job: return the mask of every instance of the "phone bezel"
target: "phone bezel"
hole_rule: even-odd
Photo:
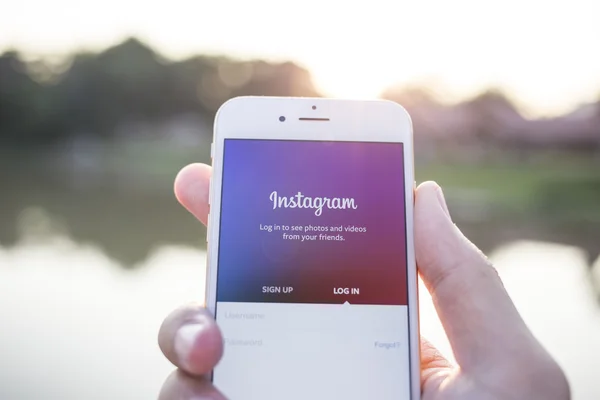
[[[213,142],[211,146],[213,168],[209,196],[210,209],[207,232],[207,254],[205,304],[209,311],[215,315],[218,260],[220,209],[224,143],[225,139],[249,139],[378,142],[400,142],[404,144],[407,260],[408,308],[411,399],[420,399],[420,347],[417,269],[415,260],[413,211],[414,207],[414,163],[412,121],[406,110],[396,103],[382,100],[346,100],[318,98],[262,97],[247,96],[231,99],[222,105],[215,118]],[[285,116],[285,121],[280,121],[281,116]]]

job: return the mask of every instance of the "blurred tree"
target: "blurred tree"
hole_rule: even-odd
[[[38,84],[30,78],[27,73],[26,66],[21,60],[17,52],[10,51],[0,56],[0,139],[6,142],[13,143],[19,140],[26,141],[36,129],[36,124],[39,119],[37,103],[42,91]]]
[[[498,89],[489,89],[465,103],[465,107],[471,112],[473,120],[475,121],[473,134],[481,140],[494,142],[500,140],[507,134],[513,131],[523,122],[523,118],[514,105],[504,93]]]
[[[170,101],[168,88],[169,84],[166,62],[144,44],[135,39],[130,39],[97,55],[87,54],[79,54],[75,56],[72,66],[56,87],[65,119],[68,123],[68,131],[75,133],[91,131],[95,134],[110,136],[119,123],[126,119],[152,121],[165,117]]]
[[[0,56],[0,142],[27,146],[59,142],[72,136],[83,134],[109,140],[123,124],[140,122],[152,124],[190,113],[210,122],[219,106],[231,97],[247,95],[302,96],[319,96],[308,71],[293,63],[273,63],[257,60],[237,60],[225,57],[199,56],[176,62],[168,60],[137,39],[131,38],[100,53],[80,53],[73,55],[66,69],[58,72],[49,80],[39,79],[40,71],[53,71],[40,63],[25,62],[14,50]],[[412,116],[419,146],[435,150],[435,143],[444,141],[444,147],[462,142],[477,143],[493,147],[501,143],[510,146],[522,146],[527,143],[541,143],[549,138],[548,130],[525,120],[507,96],[499,90],[489,90],[464,103],[449,105],[438,101],[435,92],[425,87],[393,87],[381,96],[404,105]],[[555,135],[588,148],[591,136],[596,145],[598,133],[596,116],[585,121],[573,118],[563,122]],[[554,127],[559,122],[548,120]],[[600,99],[594,110],[599,110]],[[542,128],[544,135],[538,134]]]
[[[97,54],[79,53],[73,56],[69,68],[53,80],[41,83],[34,80],[28,72],[28,66],[15,51],[0,56],[0,141],[27,145],[55,143],[70,136],[84,134],[106,139],[112,137],[120,124],[131,122],[155,123],[183,114],[192,113],[211,119],[220,105],[232,96],[247,95],[318,96],[307,70],[290,63],[272,64],[261,61],[239,61],[221,57],[197,56],[178,62],[168,61],[134,37]],[[45,69],[39,63],[35,69]]]

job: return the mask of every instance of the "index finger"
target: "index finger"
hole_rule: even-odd
[[[178,174],[175,180],[174,189],[175,195],[179,202],[202,223],[206,226],[207,222],[209,209],[209,199],[210,179],[212,172],[212,167],[205,164],[195,163],[183,168]]]

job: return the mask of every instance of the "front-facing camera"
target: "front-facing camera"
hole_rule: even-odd
[[[312,108],[312,110],[316,110],[317,106],[316,108],[316,105],[313,105]]]
[[[287,119],[283,116],[280,116],[279,119],[280,122],[283,122]]]

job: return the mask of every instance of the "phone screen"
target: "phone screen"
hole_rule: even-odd
[[[404,163],[403,143],[226,139],[224,145],[216,301],[215,316],[225,339],[224,356],[213,372],[213,379],[218,388],[231,399],[402,399],[410,399],[409,348]]]

